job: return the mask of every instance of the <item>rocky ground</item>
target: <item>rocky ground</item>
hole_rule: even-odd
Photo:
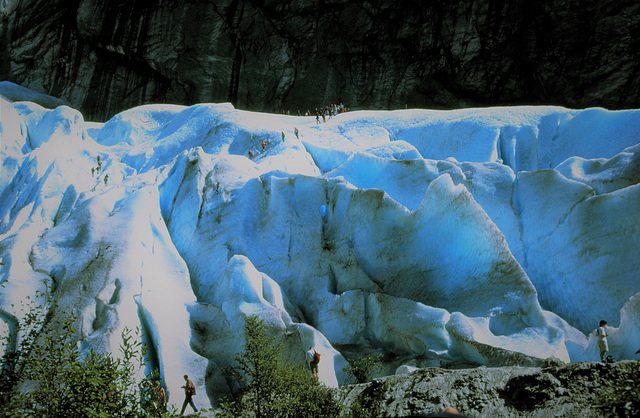
[[[470,369],[449,370],[440,368],[430,368],[420,369],[408,374],[377,379],[370,383],[346,387],[342,389],[345,405],[350,406],[356,403],[375,410],[375,416],[399,417],[438,412],[449,406],[457,408],[461,414],[472,417],[606,417],[605,411],[596,407],[604,393],[613,382],[631,378],[638,384],[640,361],[624,361],[609,364],[587,362],[568,364],[549,362],[542,367],[501,367],[493,368],[481,367]]]

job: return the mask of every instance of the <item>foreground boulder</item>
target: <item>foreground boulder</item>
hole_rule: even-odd
[[[454,407],[462,414],[473,417],[548,417],[552,416],[575,417],[603,417],[606,411],[596,407],[604,394],[613,382],[637,379],[640,374],[640,361],[627,361],[611,364],[584,362],[564,365],[551,361],[544,367],[510,367],[490,368],[482,367],[470,369],[450,370],[438,368],[420,369],[408,374],[377,379],[367,384],[346,387],[341,391],[346,406],[351,407],[356,404],[374,411],[374,416],[399,417],[439,412],[448,407]]]

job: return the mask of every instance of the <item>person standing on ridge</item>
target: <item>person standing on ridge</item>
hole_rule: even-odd
[[[180,414],[182,417],[186,408],[188,403],[196,413],[198,411],[193,402],[192,397],[196,394],[196,390],[195,386],[192,381],[188,377],[185,373],[184,378],[186,384],[182,387],[185,391],[185,398]]]
[[[306,352],[306,359],[309,365],[310,370],[313,376],[317,381],[318,377],[318,373],[320,356],[315,350],[313,346],[311,346],[309,350],[309,351]]]
[[[607,339],[608,335],[605,328],[607,321],[605,320],[601,320],[598,327],[596,331],[596,336],[598,339],[598,346],[600,353],[600,358],[602,362],[605,362],[605,356],[607,351],[609,351]]]

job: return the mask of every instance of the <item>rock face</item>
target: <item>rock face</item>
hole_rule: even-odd
[[[124,109],[148,102],[192,103],[229,101],[241,109],[302,112],[325,104],[343,102],[355,108],[435,107],[444,108],[497,104],[536,103],[558,104],[576,108],[595,106],[627,108],[640,106],[640,83],[637,57],[640,4],[631,0],[582,2],[578,8],[567,0],[494,2],[490,0],[435,2],[409,0],[374,2],[352,2],[344,0],[305,1],[301,0],[271,1],[233,0],[214,1],[80,0],[76,1],[10,0],[0,4],[0,78],[64,99],[90,119],[105,120]]]
[[[562,366],[552,364],[539,368],[504,367],[451,370],[432,368],[418,370],[406,375],[377,379],[370,383],[342,388],[342,394],[347,407],[357,404],[374,412],[373,416],[413,416],[438,412],[447,407],[455,407],[462,414],[473,417],[548,417],[552,416],[575,417],[600,417],[605,415],[603,410],[595,407],[612,382],[636,378],[639,370],[637,361],[626,361],[613,364],[591,363],[579,363]]]

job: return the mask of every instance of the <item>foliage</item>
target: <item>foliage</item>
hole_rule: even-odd
[[[33,352],[36,346],[36,338],[44,324],[48,307],[45,305],[40,305],[34,300],[46,295],[38,291],[33,299],[29,296],[26,297],[19,311],[23,312],[24,318],[22,322],[16,322],[14,330],[10,330],[9,333],[1,338],[2,344],[4,351],[0,364],[0,404],[5,405],[9,405],[14,392],[15,387],[20,380],[22,373],[28,366],[28,359],[33,358]],[[22,335],[18,341],[18,334]]]
[[[237,366],[229,372],[242,384],[242,391],[233,399],[221,402],[220,416],[229,417],[247,416],[298,417],[339,416],[340,405],[334,396],[332,389],[314,379],[308,371],[300,365],[293,364],[282,359],[282,346],[275,336],[271,335],[265,323],[254,315],[245,319],[245,343],[243,352],[236,355]]]
[[[611,416],[620,417],[635,417],[640,416],[640,362],[629,363],[629,373],[622,374],[617,380],[612,381],[611,385],[600,395],[597,406],[608,412]]]
[[[41,417],[96,417],[94,418],[168,416],[167,412],[141,404],[141,389],[146,382],[151,383],[147,377],[138,385],[136,378],[144,365],[146,350],[140,341],[140,329],[132,331],[126,328],[121,333],[120,358],[115,358],[109,353],[81,352],[76,342],[74,326],[78,319],[72,315],[58,315],[64,318],[60,323],[54,325],[48,315],[53,305],[48,294],[37,294],[35,299],[27,298],[22,305],[24,319],[16,325],[16,330],[3,338],[5,350],[0,371],[0,402],[3,406],[0,412],[0,417],[36,416]],[[36,302],[41,296],[45,296],[46,302],[42,304]]]
[[[350,383],[365,383],[371,381],[375,373],[381,371],[383,367],[382,359],[383,355],[368,355],[357,359],[353,360],[343,369],[346,374],[352,378]]]
[[[356,400],[352,404],[350,410],[350,418],[370,418],[384,416],[384,399],[389,387],[388,383],[385,381],[375,380],[364,390],[359,394]]]
[[[329,388],[311,376],[307,370],[300,366],[285,361],[280,371],[282,374],[282,384],[278,392],[279,396],[275,400],[272,410],[275,416],[282,417],[329,417],[338,416],[340,410],[340,406],[334,396],[333,390]]]

